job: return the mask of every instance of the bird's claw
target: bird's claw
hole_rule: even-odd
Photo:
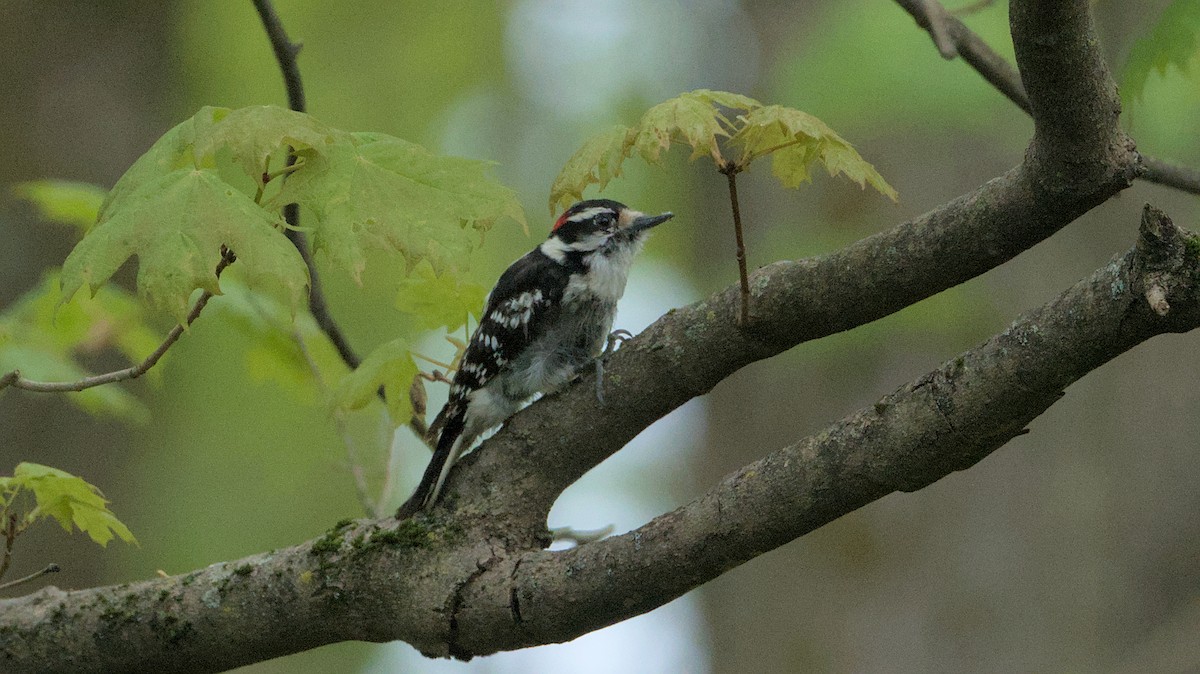
[[[601,406],[605,404],[603,388],[604,368],[604,362],[616,351],[619,344],[633,337],[632,333],[623,329],[619,329],[610,333],[607,338],[605,348],[601,355],[595,360],[596,378],[596,397]]]

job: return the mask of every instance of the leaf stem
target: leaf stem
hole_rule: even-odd
[[[266,181],[264,182],[269,182],[281,176],[287,175],[304,167],[304,162],[297,162],[296,158],[293,154],[289,159],[288,164],[281,168],[275,171],[265,173]]]
[[[812,141],[812,137],[805,137],[792,140],[770,147],[758,152],[748,153],[739,164],[746,166],[754,160],[790,146],[805,142]]]
[[[736,174],[742,170],[741,165],[725,162],[720,166],[719,171],[726,175],[727,179],[735,231],[736,245],[736,258],[738,263],[740,282],[740,309],[738,319],[738,325],[743,326],[749,325],[749,311],[750,289],[748,279],[743,231],[736,182]]]
[[[51,563],[44,568],[31,574],[0,585],[0,590],[5,590],[37,579],[42,576],[61,571],[61,567],[55,563]]]
[[[410,351],[411,355],[417,358],[419,358],[436,366],[446,368],[448,372],[454,370],[455,366],[452,364],[443,362],[419,353],[415,351]]]
[[[44,382],[26,379],[22,377],[19,370],[14,370],[0,377],[0,390],[9,386],[34,392],[48,393],[61,392],[78,392],[101,385],[137,378],[143,375],[157,364],[170,347],[181,337],[184,331],[200,314],[208,302],[214,296],[212,292],[205,290],[199,297],[183,323],[177,324],[166,336],[161,344],[139,364],[124,369],[65,382]],[[216,267],[215,274],[218,278],[224,269],[236,260],[236,256],[232,250],[222,247],[222,258]]]

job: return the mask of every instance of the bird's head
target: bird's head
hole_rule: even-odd
[[[673,214],[669,212],[657,215],[647,215],[612,200],[598,199],[578,202],[565,211],[555,223],[547,242],[555,250],[564,253],[587,253],[610,247],[619,247],[640,242],[650,229],[672,218]]]

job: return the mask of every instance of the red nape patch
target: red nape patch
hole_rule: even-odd
[[[552,227],[552,231],[555,231],[563,225],[566,221],[568,217],[568,212],[564,212],[558,219]]]

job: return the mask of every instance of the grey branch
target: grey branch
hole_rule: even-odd
[[[1140,172],[1138,157],[1118,126],[1115,87],[1098,51],[1086,0],[1012,0],[1012,32],[1037,129],[1023,163],[969,194],[828,256],[770,264],[750,277],[753,303],[763,318],[746,331],[732,321],[740,292],[736,286],[665,316],[615,354],[607,368],[608,405],[595,408],[590,378],[532,405],[451,472],[444,503],[415,519],[345,522],[315,541],[174,577],[71,592],[50,588],[0,604],[0,669],[7,671],[215,671],[343,640],[405,640],[429,654],[461,657],[564,640],[651,609],[744,562],[896,489],[917,490],[950,472],[967,468],[1006,442],[1061,396],[1068,384],[1154,334],[1193,329],[1200,321],[1195,238],[1175,228],[1161,213],[1147,208],[1137,247],[990,340],[856,414],[743,468],[697,500],[629,534],[549,553],[545,515],[563,489],[657,419],[747,365],[807,341],[875,320],[1002,264],[1125,188]]]
[[[484,512],[489,503],[472,499],[456,513],[399,522],[392,520],[344,522],[315,541],[178,576],[119,586],[67,592],[52,588],[0,604],[0,661],[12,672],[59,671],[69,659],[71,671],[216,671],[345,639],[408,641],[430,654],[464,657],[566,640],[654,608],[752,558],[896,490],[916,491],[954,471],[967,469],[1012,438],[1063,395],[1064,387],[1153,335],[1200,327],[1200,265],[1193,236],[1176,228],[1163,214],[1147,205],[1137,246],[1044,306],[1019,318],[1004,332],[815,435],[778,450],[732,474],[702,497],[629,533],[556,553],[513,544]],[[1157,283],[1179,310],[1160,317],[1145,300],[1145,287]]]
[[[898,4],[910,14],[922,28],[929,32],[942,55],[948,59],[958,54],[987,81],[1026,113],[1031,113],[1030,102],[1020,75],[1009,63],[960,20],[947,12],[938,0],[895,0]],[[1143,155],[1144,170],[1141,179],[1195,194],[1200,194],[1200,171]],[[946,40],[950,42],[948,50],[945,44]],[[1053,32],[1054,26],[1047,26]]]

